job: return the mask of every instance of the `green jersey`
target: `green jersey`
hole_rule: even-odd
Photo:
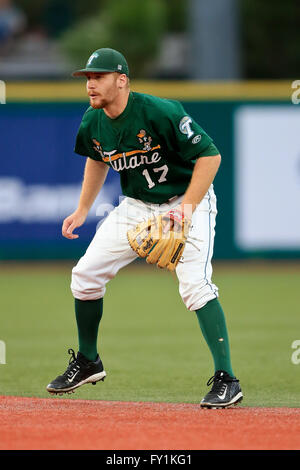
[[[127,106],[120,116],[111,120],[102,109],[88,108],[83,117],[76,139],[75,152],[81,155],[104,162],[120,174],[121,189],[124,195],[147,202],[161,204],[176,196],[182,195],[186,190],[191,178],[196,159],[202,156],[211,156],[220,154],[212,140],[198,124],[187,113],[178,101],[164,99],[149,95],[134,92],[130,92]]]

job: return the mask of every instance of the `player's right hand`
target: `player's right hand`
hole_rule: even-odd
[[[76,228],[81,226],[85,222],[87,215],[87,214],[77,211],[76,211],[64,219],[62,227],[62,235],[66,238],[71,239],[75,239],[79,238],[79,234],[74,234],[73,232]]]

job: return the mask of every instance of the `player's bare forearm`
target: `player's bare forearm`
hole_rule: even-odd
[[[74,229],[81,226],[85,221],[89,211],[104,183],[108,172],[109,167],[102,162],[93,160],[89,158],[87,158],[81,192],[78,206],[75,212],[70,215],[63,221],[62,230],[62,235],[69,239],[74,239],[80,237],[76,234],[73,234]]]
[[[87,158],[86,164],[85,166],[84,175],[80,197],[77,210],[83,213],[87,214],[96,198],[104,183],[108,172],[109,168],[105,163],[91,159],[92,158]]]
[[[182,202],[181,207],[186,209],[190,208],[192,212],[193,212],[199,203],[200,203],[207,192],[214,179],[216,175],[221,162],[221,158],[220,154],[215,156],[200,157],[195,164],[191,180],[189,185],[186,191]]]

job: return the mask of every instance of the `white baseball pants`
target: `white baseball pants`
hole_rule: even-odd
[[[183,196],[172,198],[168,203],[160,204],[147,203],[128,197],[124,198],[120,205],[113,209],[98,229],[85,254],[80,259],[72,271],[71,289],[74,297],[81,300],[95,300],[104,297],[107,282],[113,278],[119,270],[133,261],[138,257],[128,244],[127,231],[142,221],[174,208],[181,202]],[[211,300],[218,297],[218,288],[211,282],[212,270],[211,260],[213,252],[215,229],[215,220],[217,212],[216,205],[216,198],[212,184],[206,195],[193,213],[191,226],[183,255],[176,269],[179,285],[179,292],[187,308],[192,311],[198,310]]]

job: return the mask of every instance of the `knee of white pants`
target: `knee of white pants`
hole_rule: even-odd
[[[207,302],[214,299],[218,297],[218,288],[213,284],[204,278],[202,281],[197,284],[189,283],[180,283],[179,290],[182,299],[186,306],[188,310],[193,311],[197,310],[205,306]]]
[[[72,273],[71,290],[74,298],[81,300],[96,300],[100,298],[104,297],[105,292],[106,288],[104,284],[101,280],[94,276],[88,271],[84,269],[81,269],[79,265],[78,265],[73,268]]]

